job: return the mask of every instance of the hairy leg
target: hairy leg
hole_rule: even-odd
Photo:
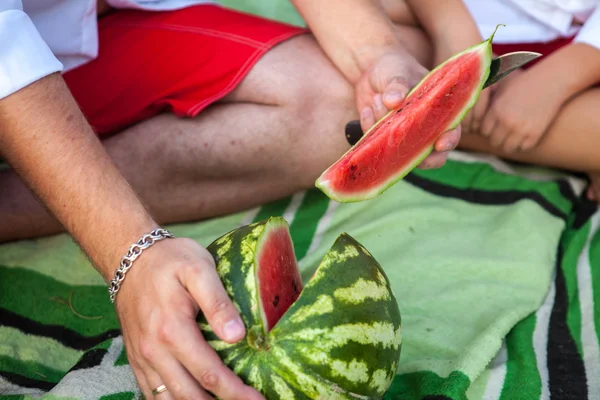
[[[303,35],[279,45],[261,59],[237,89],[221,102],[212,106],[195,119],[181,119],[169,114],[156,116],[104,141],[106,149],[126,178],[161,224],[203,219],[253,207],[313,186],[318,175],[349,148],[344,135],[344,126],[349,120],[358,118],[354,109],[353,90],[325,56],[311,36]],[[62,228],[35,199],[12,171],[0,172],[0,184],[3,194],[0,199],[0,242],[62,232]]]
[[[181,119],[169,114],[163,114],[138,124],[104,141],[106,149],[118,167],[159,222],[163,224],[203,219],[250,208],[313,186],[315,178],[349,148],[344,135],[345,123],[358,117],[354,108],[353,90],[327,58],[310,35],[303,35],[279,45],[263,57],[234,92],[193,119]],[[58,233],[64,230],[35,198],[12,171],[0,172],[0,186],[4,189],[0,204],[0,242]],[[415,26],[397,26],[399,35],[407,47],[421,63],[427,64],[431,53],[427,37]]]

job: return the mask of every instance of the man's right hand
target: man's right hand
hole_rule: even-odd
[[[0,101],[0,147],[2,155],[79,244],[106,281],[110,281],[117,266],[131,244],[157,226],[110,158],[82,114],[61,77],[54,73],[31,84]],[[228,342],[241,339],[245,333],[243,328],[227,336],[226,323],[239,316],[226,293],[218,276],[212,256],[195,242],[187,239],[167,239],[149,247],[129,271],[116,297],[117,311],[130,361],[144,393],[151,398],[151,390],[165,383],[169,391],[160,394],[160,400],[191,398],[210,399],[205,390],[209,390],[225,400],[243,399],[258,400],[263,398],[225,367],[220,359],[203,338],[195,320],[200,310],[206,315],[209,323],[219,337]]]
[[[190,239],[169,239],[157,243],[146,250],[129,271],[116,298],[117,311],[122,327],[128,358],[141,388],[146,398],[152,399],[152,390],[164,384],[168,390],[160,394],[160,400],[175,399],[211,399],[207,390],[224,400],[258,400],[263,398],[257,391],[246,385],[226,366],[204,339],[196,322],[198,311],[203,312],[214,331],[224,341],[234,343],[244,338],[245,332],[243,323],[220,281],[212,256],[202,247]]]

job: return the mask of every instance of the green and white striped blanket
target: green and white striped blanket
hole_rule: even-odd
[[[388,273],[402,313],[404,339],[398,374],[385,399],[520,400],[547,399],[600,399],[600,214],[595,205],[578,199],[584,184],[572,178],[554,178],[540,171],[517,174],[511,167],[492,158],[487,161],[457,151],[445,167],[438,170],[416,171],[375,200],[343,205],[331,201],[314,189],[250,211],[208,221],[170,226],[175,235],[192,237],[205,245],[234,227],[274,215],[282,215],[288,220],[304,279],[308,279],[337,235],[347,231],[370,250]],[[44,239],[0,245],[0,400],[37,398],[66,399],[134,399],[140,395],[123,351],[123,340],[104,283],[68,236],[60,235]]]

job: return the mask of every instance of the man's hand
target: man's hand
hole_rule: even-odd
[[[2,154],[79,244],[108,283],[111,279],[120,260],[132,243],[157,226],[114,164],[89,126],[60,76],[55,74],[39,80],[0,101],[0,147]],[[151,396],[149,391],[165,383],[169,391],[160,394],[160,400],[197,398],[210,399],[201,386],[225,400],[263,398],[223,366],[215,352],[206,344],[194,319],[201,308],[215,332],[224,340],[235,341],[244,335],[244,328],[229,333],[227,323],[238,316],[218,278],[212,256],[195,242],[184,239],[168,239],[148,248],[128,273],[116,298],[118,314],[131,364],[146,395]]]
[[[152,399],[151,390],[163,384],[169,389],[161,394],[159,399],[212,399],[205,391],[209,391],[221,399],[228,400],[246,399],[257,400],[264,399],[258,392],[243,383],[221,360],[204,339],[195,321],[200,309],[217,335],[226,342],[233,343],[243,339],[245,332],[243,323],[223,287],[215,268],[212,256],[194,241],[187,239],[169,239],[158,243],[146,250],[144,254],[129,271],[116,298],[117,309],[124,336],[129,361],[146,398]]]
[[[398,106],[406,94],[427,72],[405,49],[397,35],[392,22],[386,14],[380,0],[355,0],[331,1],[325,4],[320,0],[292,0],[326,54],[347,80],[355,86],[357,105],[363,131],[371,127],[375,121],[389,110]],[[460,138],[460,127],[452,131],[442,134],[435,144],[435,151],[420,164],[421,168],[440,168],[446,161],[448,152],[458,145]]]
[[[407,52],[401,48],[385,51],[360,78],[355,87],[357,107],[360,115],[361,129],[365,132],[391,109],[398,107],[409,91],[413,87],[429,72],[422,66]],[[445,163],[449,151],[453,150],[460,142],[460,125],[458,128],[444,133],[435,141],[434,151],[420,163],[419,167],[423,169],[440,167]]]

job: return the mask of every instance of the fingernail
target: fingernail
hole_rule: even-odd
[[[447,142],[439,146],[439,150],[438,151],[442,152],[451,151],[453,148],[452,144]]]
[[[236,341],[242,338],[244,334],[245,329],[240,317],[237,318],[232,320],[226,323],[224,327],[224,332],[225,340],[230,341]]]
[[[386,103],[398,103],[402,101],[404,97],[403,97],[401,93],[397,92],[387,92],[389,93],[385,93],[383,97],[383,101]]]

